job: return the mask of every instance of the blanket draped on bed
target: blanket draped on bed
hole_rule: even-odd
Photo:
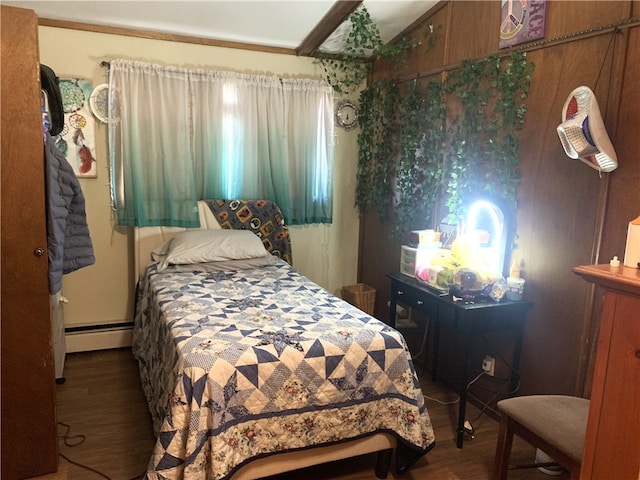
[[[250,230],[260,237],[267,251],[292,265],[292,253],[291,242],[288,229],[285,224],[284,217],[279,207],[273,202],[266,200],[221,200],[205,200],[220,225],[224,229],[235,229]]]
[[[155,263],[149,266],[139,283],[134,333],[134,354],[139,359],[143,387],[153,416],[157,439],[146,477],[150,479],[228,479],[241,465],[255,458],[286,451],[339,442],[377,432],[391,432],[399,439],[398,469],[404,469],[434,446],[433,430],[410,354],[401,333],[336,297],[303,276],[281,260],[276,265],[255,269],[224,272],[192,272],[188,267],[170,268],[158,274]]]

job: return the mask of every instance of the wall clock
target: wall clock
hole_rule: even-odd
[[[348,131],[354,128],[358,125],[358,110],[356,105],[350,101],[346,100],[340,102],[337,107],[336,112],[336,120],[338,125]]]

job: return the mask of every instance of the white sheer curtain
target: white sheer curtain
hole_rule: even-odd
[[[119,225],[168,225],[190,227],[199,226],[194,179],[194,160],[191,145],[190,94],[187,70],[132,61],[117,60],[110,64],[109,97],[114,97],[117,103],[119,120],[109,123],[109,145],[115,206]],[[110,110],[116,103],[110,101]],[[116,116],[111,110],[110,119]]]
[[[333,173],[333,135],[334,131],[333,110],[333,90],[327,83],[318,81],[295,79],[283,79],[285,122],[289,178],[289,183],[295,202],[291,205],[292,217],[304,219],[304,223],[332,223]],[[315,158],[314,162],[305,161],[310,158]]]
[[[328,223],[332,222],[333,93],[331,87],[321,81],[301,79],[282,79],[272,76],[174,68],[115,59],[110,66],[109,96],[116,97],[121,121],[110,123],[109,138],[113,193],[119,224],[197,226],[196,201],[203,198],[263,198],[275,201],[281,208],[289,224]]]
[[[193,71],[190,76],[193,95],[193,141],[195,157],[204,161],[196,163],[197,192],[200,198],[268,198],[279,204],[284,213],[290,204],[287,176],[287,162],[283,128],[284,123],[283,106],[283,97],[280,79],[272,76],[239,74],[228,72]]]

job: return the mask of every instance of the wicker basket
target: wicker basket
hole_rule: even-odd
[[[342,287],[341,292],[343,299],[349,303],[357,307],[370,315],[374,314],[376,290],[372,287],[365,284],[356,284]]]

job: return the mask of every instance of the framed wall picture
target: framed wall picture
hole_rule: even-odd
[[[546,13],[546,0],[502,0],[501,5],[501,15],[499,48],[506,48],[544,38],[545,33]]]
[[[60,78],[59,83],[62,99],[64,114],[64,126],[62,132],[55,137],[56,144],[72,167],[77,177],[82,178],[97,178],[97,167],[95,157],[95,121],[90,110],[89,100],[92,92],[92,84],[90,80],[78,78]]]

